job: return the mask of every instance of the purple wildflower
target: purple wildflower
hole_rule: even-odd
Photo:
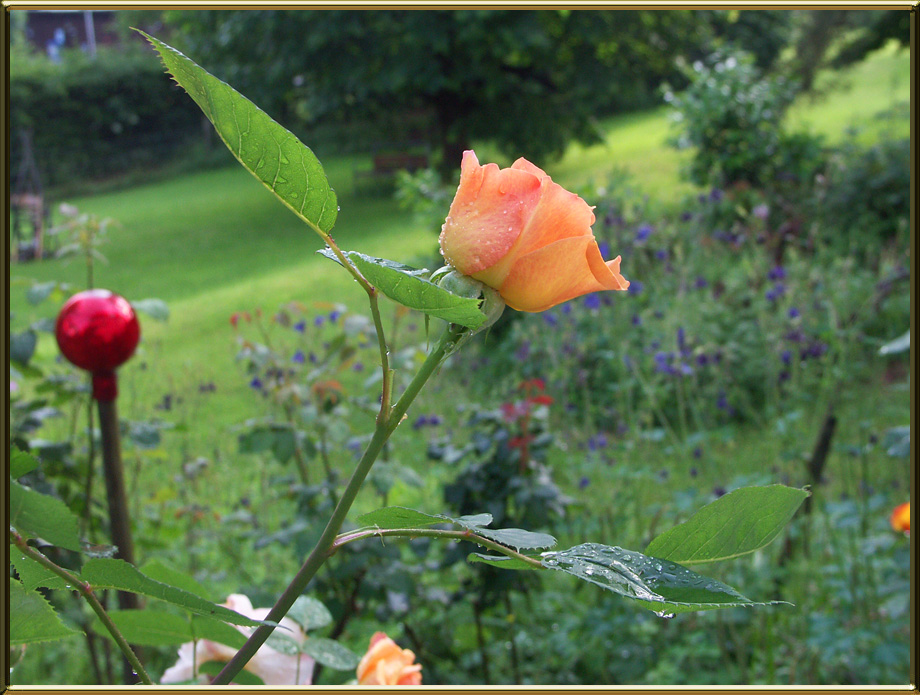
[[[628,289],[628,293],[633,295],[637,295],[641,293],[643,289],[643,284],[636,280],[630,282]]]
[[[599,293],[593,293],[586,296],[584,300],[584,304],[586,308],[593,310],[599,309],[601,305]],[[636,283],[631,283],[630,288],[630,292],[633,287],[631,286]]]
[[[297,350],[292,357],[292,361],[295,363],[302,364],[305,362],[306,358],[304,352],[301,350]]]
[[[656,260],[663,261],[668,258],[668,251],[665,249],[660,249],[656,251],[655,256]]]
[[[635,243],[643,243],[649,238],[653,231],[652,227],[646,224],[642,224],[638,229],[635,237]]]
[[[542,315],[543,319],[548,326],[552,327],[556,327],[558,324],[558,317],[552,312],[544,312]]]
[[[788,319],[795,319],[801,316],[799,309],[795,307],[791,307],[788,311]]]
[[[301,320],[293,325],[293,329],[298,332],[304,333],[306,328],[306,324],[305,320]]]
[[[341,312],[337,310],[333,310],[328,316],[331,323],[335,323],[341,315]]]
[[[774,281],[782,280],[786,278],[786,272],[784,266],[776,266],[768,272],[767,277],[769,280]]]
[[[578,485],[579,489],[584,489],[590,485],[590,481],[588,477],[587,476],[583,476],[580,480]]]
[[[256,376],[250,381],[249,386],[256,390],[263,390],[263,383],[260,378]]]

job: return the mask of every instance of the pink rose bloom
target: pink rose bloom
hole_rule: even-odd
[[[264,644],[244,668],[260,678],[265,685],[311,685],[315,661],[304,653],[298,656],[284,654]],[[201,665],[211,661],[226,663],[236,654],[237,649],[202,638],[194,647],[192,642],[182,644],[178,652],[179,660],[162,675],[161,684],[183,683],[193,681],[205,684],[209,683],[209,677],[198,672]],[[254,620],[264,620],[269,612],[269,608],[254,609],[249,598],[241,594],[233,594],[222,605]],[[283,618],[276,629],[300,643],[307,639],[302,629],[295,621],[288,618]],[[233,626],[248,637],[254,628]]]
[[[421,685],[421,673],[422,666],[414,663],[415,655],[411,650],[401,648],[383,632],[376,632],[371,638],[368,652],[363,656],[357,668],[357,677],[360,685]]]
[[[509,168],[501,169],[495,164],[480,165],[473,151],[468,149],[463,156],[459,186],[440,235],[441,250],[447,262],[462,274],[467,275],[498,291],[508,305],[520,311],[539,312],[576,297],[601,290],[626,290],[630,284],[620,273],[620,257],[604,262],[591,228],[595,220],[592,209],[584,200],[553,182],[546,173],[522,157]]]

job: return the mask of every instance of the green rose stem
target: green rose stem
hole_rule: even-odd
[[[144,685],[154,685],[135,653],[109,616],[95,594],[92,585],[83,581],[77,576],[56,564],[41,553],[31,548],[23,537],[11,528],[9,533],[11,542],[26,556],[35,561],[64,580],[87,601],[102,623],[111,635],[140,680]]]
[[[334,545],[338,533],[366,477],[388,439],[403,419],[410,405],[427,381],[467,333],[469,329],[453,324],[449,325],[395,405],[389,408],[389,389],[384,392],[373,436],[350,478],[344,491],[317,543],[298,572],[263,620],[277,623],[283,618],[317,572],[334,551]],[[274,630],[274,626],[263,625],[256,628],[245,644],[212,681],[212,685],[228,685],[232,679],[256,653]],[[380,322],[376,305],[376,294],[371,294],[376,323]],[[385,368],[385,383],[391,382],[389,370]],[[385,358],[386,348],[381,338],[381,356]]]
[[[378,529],[365,529],[340,535],[335,540],[332,547],[333,552],[348,543],[369,537],[377,536],[382,537],[404,537],[411,538],[422,537],[443,538],[469,541],[481,546],[501,553],[511,558],[519,560],[531,566],[535,569],[544,569],[542,563],[536,559],[522,554],[510,548],[468,530],[448,530],[423,528],[415,529]]]

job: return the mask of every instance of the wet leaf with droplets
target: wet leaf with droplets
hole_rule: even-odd
[[[678,564],[614,546],[586,543],[563,551],[543,553],[542,561],[543,567],[567,573],[636,601],[662,617],[684,612],[743,606],[769,605],[783,602],[754,602],[727,585],[696,573]]]
[[[329,185],[321,164],[311,150],[254,104],[227,84],[213,76],[184,55],[161,41],[140,31],[159,53],[167,69],[198,105],[214,126],[219,136],[241,164],[280,199],[284,204],[316,230],[324,234],[331,230],[336,220],[338,209],[336,194]]]
[[[420,311],[431,316],[474,329],[478,328],[486,321],[486,317],[480,309],[481,299],[459,296],[429,281],[430,271],[423,269],[417,269],[388,260],[373,257],[352,251],[345,253],[366,279],[389,298],[406,307]],[[337,262],[338,258],[328,247],[319,251],[320,254]]]

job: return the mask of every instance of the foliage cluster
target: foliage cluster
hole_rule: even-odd
[[[132,46],[125,49],[101,47],[94,58],[77,49],[67,50],[60,63],[20,49],[12,51],[9,84],[11,141],[10,162],[14,173],[23,155],[21,132],[28,131],[31,135],[33,151],[45,188],[64,187],[86,179],[102,179],[131,170],[161,166],[172,157],[188,157],[190,144],[201,135],[201,117],[183,94],[142,47]]]

